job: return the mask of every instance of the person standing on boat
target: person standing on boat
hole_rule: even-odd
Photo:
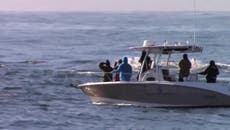
[[[210,64],[205,71],[198,73],[202,75],[208,75],[206,77],[207,83],[216,83],[216,80],[217,76],[219,73],[218,67],[215,65],[215,61],[211,60],[210,63]]]
[[[122,63],[119,65],[117,69],[112,72],[115,73],[119,73],[120,81],[130,81],[131,79],[132,73],[132,69],[131,65],[128,64],[128,58],[127,57],[123,57],[122,59]]]
[[[152,63],[150,56],[149,57],[146,53],[146,51],[142,51],[141,58],[140,56],[139,63],[141,63],[141,65],[144,64],[143,67],[142,73],[143,72],[144,72],[150,69],[151,65],[151,61]],[[146,59],[144,58],[146,57]],[[145,59],[145,62],[144,60]],[[144,62],[144,63],[143,64],[143,62]]]
[[[115,71],[117,69],[122,62],[122,59],[119,59],[119,60],[115,62],[114,67]],[[115,81],[120,81],[119,73],[116,73],[115,76]]]
[[[183,58],[179,63],[180,70],[179,73],[179,81],[182,82],[183,82],[185,77],[188,77],[190,73],[191,63],[188,58],[187,54],[183,54]]]
[[[141,56],[138,61],[140,64],[141,62],[141,67],[142,67],[140,71],[137,76],[137,81],[139,78],[140,73],[144,73],[145,72],[151,68],[151,65],[152,61],[149,55],[147,55],[145,50],[143,50]]]
[[[110,61],[108,60],[105,61],[107,62],[103,62],[99,63],[99,67],[104,73],[103,77],[103,81],[106,82],[112,81],[112,73],[110,73],[114,70],[113,69],[110,65]]]

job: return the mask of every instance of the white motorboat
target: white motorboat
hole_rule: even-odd
[[[170,67],[170,59],[173,54],[194,53],[202,52],[203,48],[195,45],[182,44],[170,45],[167,44],[163,45],[157,45],[149,44],[149,42],[145,42],[144,46],[136,47],[130,47],[131,50],[141,51],[145,50],[148,56],[152,56],[153,61],[152,62],[151,69],[145,72],[142,71],[144,63],[141,67],[138,80],[134,81],[130,81],[96,82],[86,83],[78,85],[84,93],[90,97],[93,103],[102,103],[121,104],[142,106],[153,107],[226,107],[230,106],[230,87],[228,84],[220,83],[207,83],[198,79],[197,73],[191,73],[189,77],[186,78],[184,82],[178,82],[178,72],[175,72],[175,68]],[[166,60],[166,64],[160,64],[160,61],[163,56],[167,56]]]

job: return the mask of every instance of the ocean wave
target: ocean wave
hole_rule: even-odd
[[[27,61],[18,62],[20,63],[33,64],[39,64],[46,63],[48,61],[44,61],[40,60],[42,61],[38,60],[25,60]]]
[[[93,63],[96,61],[92,60],[73,60],[71,61],[65,62],[65,64],[80,64]]]
[[[220,63],[216,63],[217,65],[218,66],[223,69],[230,69],[230,64]]]
[[[6,67],[8,65],[4,64],[0,64],[0,67]]]

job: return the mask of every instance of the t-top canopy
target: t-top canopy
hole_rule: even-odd
[[[144,51],[144,50],[150,54],[150,53],[157,54],[165,54],[182,53],[193,53],[202,52],[203,48],[195,45],[155,45],[157,46],[151,45],[153,46],[146,46],[134,47],[130,47],[130,49],[140,51]]]

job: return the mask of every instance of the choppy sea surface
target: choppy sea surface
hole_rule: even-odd
[[[156,43],[163,43],[164,39],[170,42],[193,42],[193,36],[195,30],[196,34],[196,44],[205,48],[201,54],[190,54],[189,58],[195,60],[197,65],[196,67],[201,70],[207,66],[210,59],[215,60],[220,70],[220,74],[218,80],[230,81],[230,56],[229,52],[230,44],[230,12],[197,12],[196,18],[192,12],[141,12],[119,13],[85,13],[71,12],[67,13],[53,12],[0,12],[0,119],[0,129],[7,130],[86,130],[105,130],[109,129],[122,130],[202,130],[228,130],[230,127],[230,108],[175,109],[165,108],[151,108],[130,106],[108,105],[98,105],[92,104],[89,98],[83,94],[81,90],[71,86],[70,83],[83,83],[93,81],[100,81],[102,77],[98,65],[99,62],[109,59],[111,63],[123,56],[127,56],[132,59],[141,54],[138,52],[133,52],[127,49],[132,46],[142,45],[144,39],[150,40]]]

